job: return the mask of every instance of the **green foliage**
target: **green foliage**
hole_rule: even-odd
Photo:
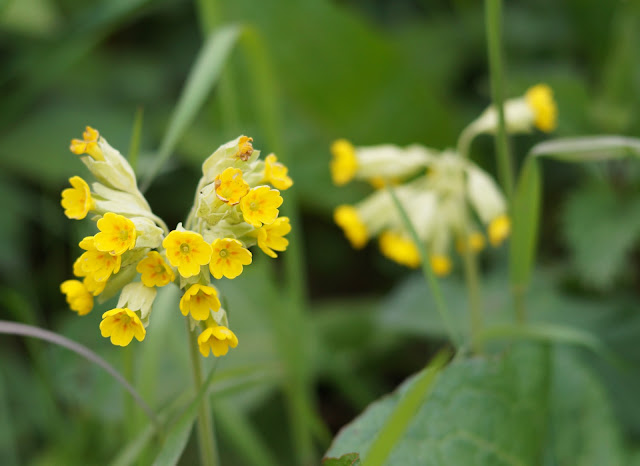
[[[357,466],[361,465],[358,453],[349,453],[343,455],[338,458],[327,458],[323,459],[322,464],[324,466]]]

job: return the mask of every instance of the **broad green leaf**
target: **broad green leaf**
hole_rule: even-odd
[[[550,396],[550,436],[548,446],[554,464],[561,465],[570,464],[574,466],[622,466],[628,464],[625,459],[626,453],[624,449],[619,427],[614,417],[604,388],[594,372],[572,351],[556,351],[553,360]]]
[[[211,33],[203,45],[190,72],[181,95],[172,115],[166,132],[153,165],[147,173],[141,185],[142,190],[146,190],[157,173],[170,156],[176,144],[186,129],[193,120],[214,86],[241,31],[240,26],[233,25],[223,27]]]
[[[506,355],[488,358],[482,357],[455,361],[442,371],[429,397],[416,412],[414,420],[405,434],[394,448],[387,464],[407,466],[511,465],[540,464],[542,449],[546,434],[546,420],[545,411],[549,371],[548,350],[545,346],[522,344],[514,346]],[[400,401],[418,380],[413,376],[394,393],[374,403],[359,417],[339,433],[326,456],[338,457],[342,454],[356,452],[366,458],[373,440]]]
[[[540,214],[541,182],[540,171],[537,160],[532,157],[528,157],[522,170],[515,189],[511,210],[512,222],[512,233],[510,245],[510,279],[512,288],[518,292],[526,288],[530,281],[532,269],[534,265]]]
[[[362,465],[358,453],[349,453],[343,455],[339,458],[324,458],[322,462],[322,466],[357,466]]]
[[[571,254],[575,270],[585,284],[601,289],[609,288],[629,263],[629,256],[640,235],[640,197],[636,195],[621,196],[616,194],[612,188],[604,184],[592,185],[584,187],[571,194],[565,206],[562,225],[565,239]]]

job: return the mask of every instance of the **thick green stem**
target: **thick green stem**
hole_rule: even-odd
[[[498,126],[495,136],[498,172],[501,183],[508,199],[511,201],[514,187],[514,177],[513,164],[510,153],[505,126],[504,109],[504,96],[502,43],[502,0],[485,0],[487,42],[492,99],[498,115]]]
[[[199,405],[198,420],[198,438],[201,463],[204,466],[217,466],[219,463],[217,455],[217,450],[210,405],[208,396],[205,395]],[[196,394],[198,392],[203,382],[200,361],[201,358],[199,353],[196,334],[190,330],[188,319],[187,322],[187,331],[189,335],[189,342],[193,376]]]
[[[464,254],[463,252],[464,271],[469,303],[470,320],[471,328],[471,344],[474,352],[478,354],[482,352],[482,346],[478,336],[482,333],[483,322],[480,287],[480,280],[478,270],[477,256],[469,244],[465,244]]]

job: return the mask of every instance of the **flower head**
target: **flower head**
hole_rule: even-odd
[[[227,354],[229,347],[234,348],[238,345],[238,340],[235,334],[229,329],[223,326],[216,326],[212,327],[209,327],[200,334],[198,338],[198,343],[201,354],[205,357],[208,357],[210,352],[212,352],[214,356],[219,357]]]
[[[293,183],[292,179],[287,175],[288,169],[286,166],[278,162],[275,154],[270,154],[265,158],[264,180],[272,185],[279,190],[285,190],[291,187]]]
[[[251,264],[252,260],[252,254],[248,249],[244,248],[241,242],[237,240],[229,238],[218,238],[212,244],[212,256],[209,265],[210,272],[216,279],[220,279],[224,276],[227,278],[232,279],[240,275],[243,270],[243,266]]]
[[[188,278],[200,274],[200,266],[208,264],[210,260],[212,252],[211,247],[198,233],[187,231],[178,231],[174,230],[163,240],[162,244],[166,251],[167,257],[172,266],[177,267],[181,276]]]
[[[257,240],[258,246],[264,253],[273,258],[277,258],[277,254],[273,251],[285,251],[290,241],[283,237],[291,231],[290,221],[288,217],[279,217],[272,223],[268,225],[264,225],[259,229],[257,231]]]
[[[116,273],[120,270],[121,262],[121,255],[113,255],[108,252],[98,250],[95,245],[94,237],[85,237],[78,245],[85,250],[76,263],[79,265],[74,265],[74,271],[80,272],[81,270],[83,275],[76,273],[76,275],[81,276],[91,275],[94,280],[100,282],[106,281],[111,275]]]
[[[80,316],[88,314],[93,309],[93,297],[81,281],[75,280],[65,280],[60,286],[61,292],[66,295],[66,300],[72,310],[78,313]]]
[[[400,264],[413,268],[417,268],[421,262],[421,258],[418,249],[412,240],[409,239],[402,235],[388,231],[382,233],[379,238],[379,244],[382,254]]]
[[[137,235],[135,225],[131,220],[121,215],[108,212],[96,223],[100,232],[94,236],[94,243],[97,250],[110,252],[113,255],[120,255],[127,251],[135,247],[136,239]]]
[[[151,251],[147,253],[146,258],[139,262],[136,268],[137,272],[141,273],[141,280],[144,285],[148,287],[162,287],[170,283],[175,279],[175,275],[171,268],[167,264],[162,257],[157,251]]]
[[[330,165],[331,173],[334,184],[339,186],[346,184],[353,179],[358,168],[358,162],[355,149],[351,143],[345,139],[338,139],[331,145],[332,159]]]
[[[62,191],[62,196],[61,205],[65,210],[65,214],[68,218],[80,220],[85,218],[88,212],[94,208],[95,203],[91,195],[90,189],[87,183],[79,176],[75,176],[68,179],[73,188],[68,188]]]
[[[448,275],[451,271],[452,267],[452,263],[449,257],[445,255],[433,254],[430,257],[430,264],[433,271],[436,275],[440,276],[444,276]]]
[[[127,308],[116,308],[104,313],[100,325],[101,335],[106,338],[110,337],[112,344],[119,346],[126,346],[131,342],[134,337],[139,341],[143,341],[146,335],[146,331],[140,319],[136,313]]]
[[[488,234],[490,242],[494,247],[498,246],[509,236],[511,229],[511,225],[509,217],[505,213],[495,218],[489,225],[488,230]]]
[[[216,176],[214,183],[216,195],[220,200],[231,205],[235,205],[239,203],[242,197],[246,195],[249,191],[250,187],[242,178],[242,172],[240,169],[228,167],[220,175]]]
[[[545,132],[551,132],[557,127],[557,107],[553,95],[552,89],[547,84],[538,84],[528,89],[525,94],[525,99],[527,103],[532,110],[534,115],[534,123],[537,128]]]
[[[258,229],[263,224],[269,224],[276,220],[279,213],[278,207],[282,204],[283,200],[278,190],[265,186],[259,186],[250,190],[248,194],[242,198],[240,205],[243,215],[245,221]]]
[[[190,314],[193,319],[200,321],[205,320],[211,315],[211,311],[215,311],[219,310],[221,305],[215,288],[208,286],[198,284],[194,284],[189,287],[181,298],[179,307],[184,316]]]
[[[334,212],[334,220],[337,225],[342,228],[347,238],[353,247],[359,249],[365,246],[369,238],[369,234],[366,226],[362,221],[358,214],[358,212],[353,206],[347,205],[341,205],[336,208]]]
[[[78,155],[86,154],[92,157],[94,160],[103,161],[104,157],[98,143],[100,136],[98,131],[88,126],[83,133],[83,140],[76,139],[72,139],[70,147],[71,152]]]

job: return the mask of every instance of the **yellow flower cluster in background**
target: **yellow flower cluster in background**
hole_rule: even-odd
[[[361,249],[373,238],[377,236],[380,250],[384,256],[404,266],[415,268],[421,265],[421,257],[418,248],[411,238],[385,186],[392,185],[421,241],[428,251],[432,270],[438,275],[448,275],[453,267],[450,251],[453,243],[460,254],[481,252],[487,242],[496,248],[508,238],[511,228],[505,198],[493,179],[467,158],[471,142],[479,134],[495,132],[498,122],[496,108],[489,107],[461,133],[456,150],[450,149],[440,151],[416,145],[403,148],[391,145],[356,147],[344,139],[336,140],[331,147],[332,159],[329,166],[334,184],[341,186],[353,180],[367,181],[377,190],[356,205],[339,205],[334,212],[334,220],[354,248]],[[528,89],[524,96],[505,101],[505,117],[507,130],[513,133],[530,131],[535,127],[543,131],[552,131],[557,123],[557,110],[551,89],[546,85],[540,84]],[[481,231],[484,227],[487,238]]]
[[[257,245],[268,257],[277,257],[276,251],[285,251],[289,243],[285,237],[291,230],[289,219],[278,215],[283,200],[279,192],[293,185],[286,168],[272,153],[263,161],[259,159],[259,151],[253,149],[252,138],[242,136],[220,147],[203,163],[203,175],[197,189],[194,205],[184,226],[180,224],[172,231],[154,214],[137,186],[135,175],[127,160],[93,128],[87,127],[81,139],[72,140],[70,150],[81,158],[96,180],[91,186],[79,176],[70,177],[71,188],[63,189],[61,204],[68,218],[80,220],[88,216],[96,222],[96,235],[84,238],[79,245],[84,251],[74,264],[73,271],[77,279],[64,281],[60,287],[71,309],[81,315],[86,315],[94,308],[94,297],[109,297],[120,292],[117,307],[103,314],[100,329],[102,336],[110,339],[114,345],[127,346],[133,339],[144,340],[157,288],[174,283],[184,291],[179,307],[182,314],[191,320],[191,328],[202,330],[197,340],[202,355],[222,356],[238,345],[238,339],[230,329],[226,312],[222,307],[213,279],[237,278],[252,261],[251,247]]]

